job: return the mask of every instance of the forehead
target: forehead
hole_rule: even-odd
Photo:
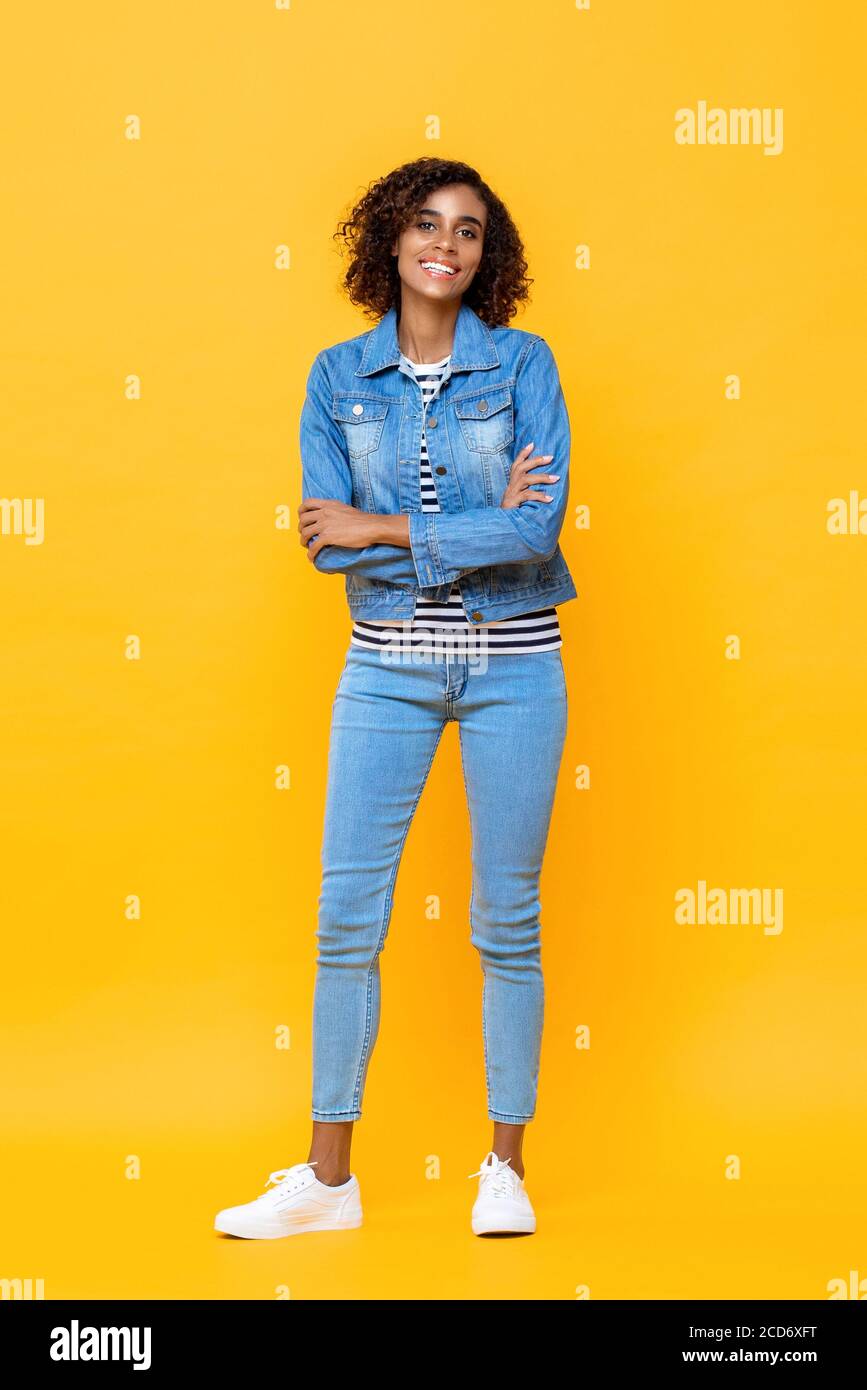
[[[484,226],[487,220],[487,208],[474,189],[467,185],[458,184],[445,186],[425,195],[422,201],[424,205],[418,209],[417,215],[425,215],[450,218],[456,221],[463,220],[470,222],[477,226]]]

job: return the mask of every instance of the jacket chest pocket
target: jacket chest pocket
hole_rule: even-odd
[[[344,436],[351,459],[363,459],[379,447],[389,406],[388,401],[347,396],[334,398],[333,413]]]
[[[375,488],[372,480],[371,457],[380,448],[389,407],[388,401],[345,394],[333,398],[333,413],[345,440],[348,453],[351,476],[353,505],[370,512],[396,510],[385,505],[388,499],[381,495],[384,491],[381,478]]]
[[[492,388],[484,394],[468,400],[455,401],[455,410],[465,445],[470,451],[486,454],[499,452],[514,441],[514,411],[511,389],[507,387]]]

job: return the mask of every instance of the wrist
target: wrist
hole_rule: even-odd
[[[371,543],[385,543],[409,548],[409,522],[407,514],[388,514],[368,513]]]

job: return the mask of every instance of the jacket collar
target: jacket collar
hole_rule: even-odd
[[[472,308],[462,302],[456,319],[453,345],[450,360],[450,371],[486,369],[500,365],[493,337],[489,329]],[[399,365],[401,354],[397,337],[397,311],[393,305],[366,338],[360,365],[354,374],[358,376],[369,376],[386,367]]]

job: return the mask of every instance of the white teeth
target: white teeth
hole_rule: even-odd
[[[448,276],[454,275],[456,273],[454,269],[447,268],[437,263],[427,262],[422,263],[423,268],[428,269],[440,274]]]

